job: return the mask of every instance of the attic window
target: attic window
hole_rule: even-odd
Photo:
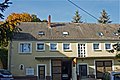
[[[113,32],[113,35],[118,36],[119,34],[117,32]]]
[[[39,30],[38,35],[45,35],[45,32],[41,31],[40,32]]]
[[[67,32],[63,32],[63,35],[69,35],[69,33]]]
[[[102,32],[98,32],[98,36],[102,37],[104,34]]]
[[[120,33],[120,27],[118,30],[118,33]]]

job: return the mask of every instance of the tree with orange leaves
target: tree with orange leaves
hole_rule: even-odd
[[[15,20],[15,19],[21,22],[31,22],[32,20],[32,18],[30,14],[26,13],[13,13],[9,15],[6,20],[7,21]]]

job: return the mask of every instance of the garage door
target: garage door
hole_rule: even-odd
[[[61,60],[52,60],[52,80],[62,80],[61,76],[62,78],[62,65]]]
[[[102,79],[104,75],[105,72],[113,70],[112,69],[112,61],[110,60],[108,61],[97,61],[95,62],[96,68],[96,78],[98,79]]]

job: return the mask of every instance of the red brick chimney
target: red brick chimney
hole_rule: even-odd
[[[51,27],[51,15],[49,15],[48,18],[48,27]]]

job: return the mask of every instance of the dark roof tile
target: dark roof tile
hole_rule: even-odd
[[[68,39],[77,40],[82,40],[82,39],[86,40],[90,39],[88,40],[95,40],[93,39],[100,40],[108,40],[106,39],[112,40],[119,39],[118,36],[113,35],[113,32],[117,32],[117,31],[120,27],[120,25],[118,24],[96,24],[90,23],[92,24],[88,23],[52,23],[52,27],[50,29],[47,25],[47,23],[41,22],[23,22],[18,26],[23,30],[19,33],[16,33],[14,37],[14,40],[70,40]],[[40,31],[42,31],[46,34],[42,35],[38,35],[39,30]],[[68,35],[63,35],[63,32],[67,32],[70,34]],[[99,36],[98,33],[101,32],[103,33],[103,36]]]

